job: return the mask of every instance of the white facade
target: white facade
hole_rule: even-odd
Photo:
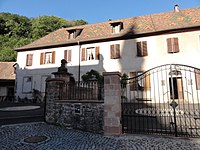
[[[64,50],[71,50],[71,61],[67,64],[68,72],[72,73],[77,81],[78,79],[78,67],[80,61],[80,75],[84,74],[92,69],[99,71],[100,73],[105,72],[119,71],[119,72],[128,74],[135,71],[146,71],[154,67],[166,64],[180,64],[187,65],[199,68],[200,48],[200,30],[195,31],[191,31],[168,34],[155,35],[138,38],[129,39],[125,40],[119,40],[86,44],[81,44],[80,40],[80,48],[77,42],[77,45],[62,47],[49,48],[33,50],[21,51],[18,52],[17,61],[18,66],[16,74],[17,85],[16,90],[16,96],[22,98],[26,97],[30,99],[32,95],[31,93],[34,88],[42,92],[45,92],[45,79],[53,74],[50,73],[57,71],[57,69],[60,65],[61,61],[64,57]],[[95,47],[99,47],[99,52],[100,60],[91,60],[81,61],[81,52],[83,48],[92,48]],[[40,54],[44,52],[51,52],[55,51],[55,64],[40,64]],[[176,53],[168,53],[167,46],[167,38],[178,38],[179,46],[180,51]],[[143,57],[137,57],[137,47],[136,43],[141,41],[147,41],[147,49],[148,55]],[[116,59],[111,59],[110,55],[110,44],[120,44],[120,58]],[[32,66],[26,66],[26,60],[27,54],[33,54]]]

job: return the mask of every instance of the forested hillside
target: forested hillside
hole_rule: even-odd
[[[68,27],[87,24],[88,23],[83,20],[65,20],[65,19],[54,16],[42,16],[35,18],[30,18],[23,16],[18,15],[16,14],[4,13],[0,13],[0,61],[16,61],[16,53],[13,48],[17,48],[23,46],[32,42],[35,40],[40,38],[50,33],[51,32],[56,30],[62,27]]]

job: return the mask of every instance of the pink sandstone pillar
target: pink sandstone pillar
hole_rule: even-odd
[[[104,100],[104,134],[107,135],[118,135],[122,134],[121,115],[121,87],[120,80],[121,74],[118,72],[105,72],[104,74],[103,72],[104,80],[104,95],[105,93]]]

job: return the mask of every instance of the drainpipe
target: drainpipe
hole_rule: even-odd
[[[79,58],[78,71],[78,83],[80,83],[80,56],[81,48],[80,41],[77,41],[78,46],[79,50]]]

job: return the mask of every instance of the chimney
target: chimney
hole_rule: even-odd
[[[174,7],[174,12],[180,12],[179,5],[177,3]]]

